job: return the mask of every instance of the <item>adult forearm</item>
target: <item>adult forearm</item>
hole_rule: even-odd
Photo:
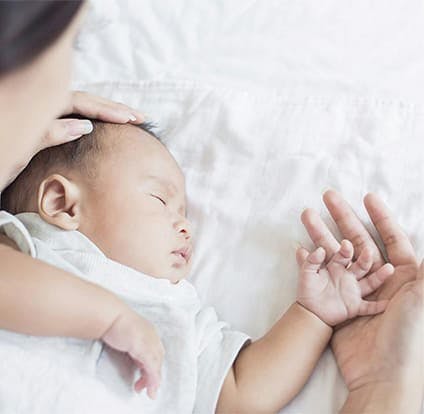
[[[115,295],[96,285],[84,281],[79,278],[15,250],[11,247],[0,243],[0,328],[27,334],[46,336],[66,336],[82,338],[100,338],[113,322],[126,307]]]
[[[282,317],[264,337],[242,350],[235,363],[234,370],[239,396],[242,400],[248,402],[247,407],[251,407],[252,411],[273,412],[285,405],[300,391],[311,374],[320,356],[327,345],[332,333],[332,329],[313,314],[298,304],[293,304]]]
[[[409,382],[400,382],[395,384],[391,383],[387,383],[371,384],[350,392],[346,401],[339,414],[397,414],[402,413],[415,414],[419,414],[423,399],[423,389],[415,383]]]

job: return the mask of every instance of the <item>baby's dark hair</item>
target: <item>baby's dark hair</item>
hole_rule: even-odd
[[[118,128],[120,124],[111,124],[96,120],[90,119],[93,125],[93,131],[89,134],[85,135],[78,139],[56,146],[44,149],[36,154],[24,169],[18,176],[1,194],[1,209],[5,210],[13,214],[29,211],[37,194],[38,188],[43,179],[50,174],[55,172],[59,173],[73,169],[77,169],[88,177],[93,174],[93,168],[95,157],[103,151],[104,145],[101,144],[101,139],[105,133],[105,129],[112,126]],[[133,126],[141,128],[141,129],[159,140],[153,129],[155,125],[151,123],[146,122]],[[68,115],[67,118],[82,118],[78,115]]]

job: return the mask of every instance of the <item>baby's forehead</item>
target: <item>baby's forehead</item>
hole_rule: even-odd
[[[101,146],[106,149],[116,149],[129,147],[133,143],[141,144],[145,143],[146,144],[151,140],[156,140],[157,138],[143,128],[143,124],[139,125],[125,124],[96,123],[94,133]]]
[[[172,180],[168,178],[170,177],[163,177],[155,175],[149,174],[147,174],[144,178],[145,181],[152,184],[160,187],[166,191],[166,192],[172,196],[174,196],[178,194],[181,190],[180,186],[179,186]]]
[[[154,153],[158,157],[166,155],[167,150],[155,135],[143,129],[143,125],[121,124],[99,123],[95,127],[94,134],[100,151],[98,155],[108,157],[112,156],[116,160],[118,157],[123,158],[129,162],[134,161],[134,162],[145,163],[148,158]]]
[[[98,131],[102,146],[107,149],[110,155],[117,156],[121,154],[128,162],[133,161],[137,164],[142,174],[142,179],[149,183],[163,187],[171,194],[176,194],[185,190],[185,181],[183,173],[172,155],[159,139],[150,132],[143,128],[143,123],[141,126],[128,124],[116,125],[118,124],[102,124],[102,128]]]

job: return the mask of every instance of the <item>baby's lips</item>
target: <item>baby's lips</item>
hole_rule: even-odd
[[[192,248],[189,246],[170,252],[173,254],[178,254],[182,256],[185,260],[187,263],[190,259],[192,254]]]

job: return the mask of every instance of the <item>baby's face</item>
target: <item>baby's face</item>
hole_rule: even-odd
[[[88,180],[82,191],[81,215],[82,219],[79,230],[88,237],[110,258],[144,273],[159,278],[165,278],[175,283],[187,276],[191,267],[192,246],[190,225],[186,217],[186,200],[184,175],[175,160],[168,151],[157,139],[135,126],[111,126],[111,137],[106,137],[106,147],[98,165],[95,179]]]

